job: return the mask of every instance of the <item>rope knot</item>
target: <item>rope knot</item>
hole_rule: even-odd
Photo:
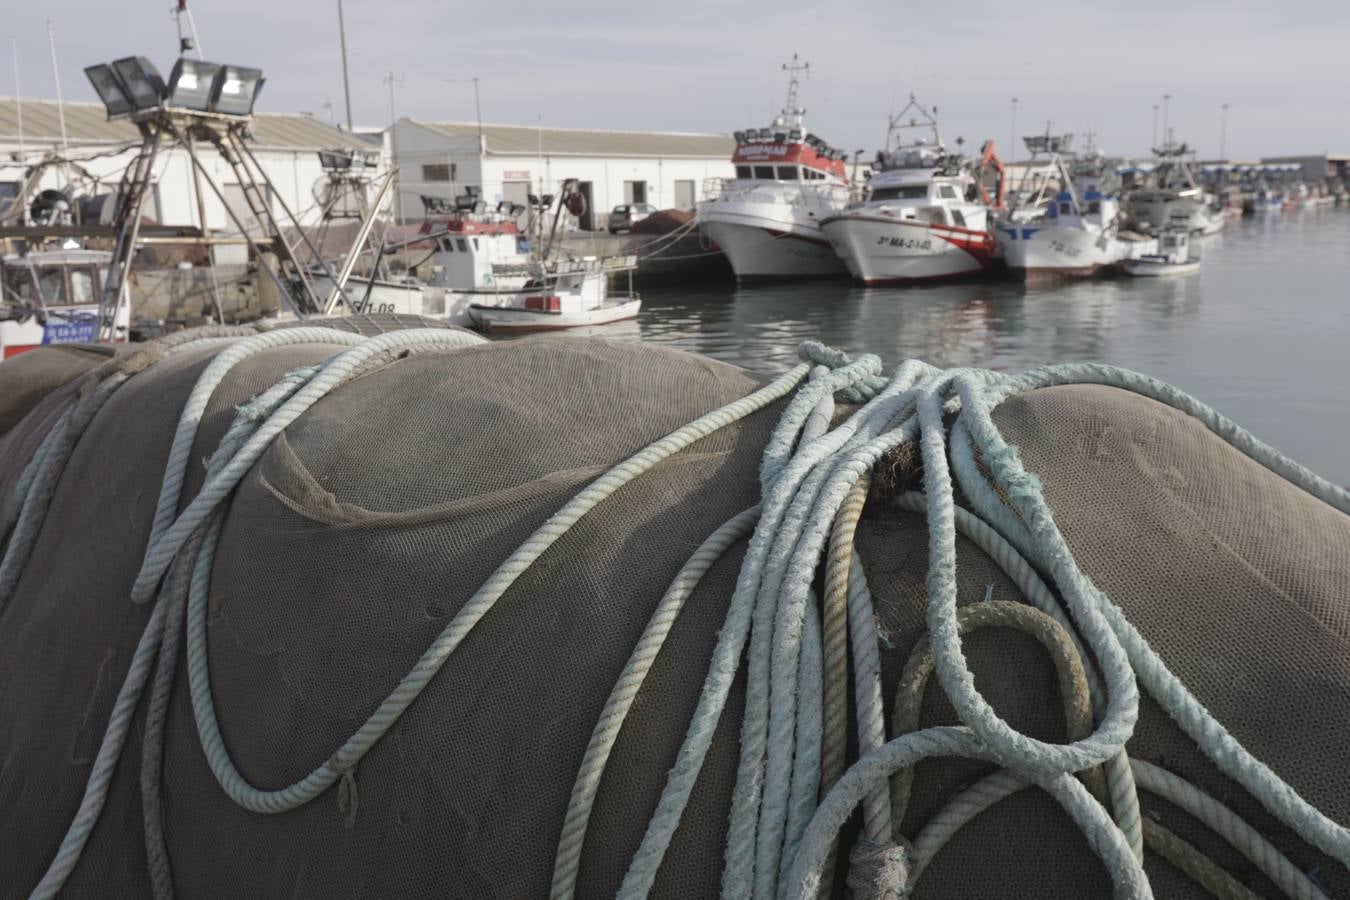
[[[897,900],[907,895],[907,885],[911,868],[912,850],[904,839],[900,838],[901,843],[877,844],[861,840],[855,846],[850,854],[850,863],[847,879],[847,885],[854,900]]]
[[[349,830],[354,827],[359,804],[359,796],[353,769],[344,769],[341,774],[338,784],[338,810],[344,814],[344,826]]]
[[[840,368],[848,364],[851,360],[848,354],[841,350],[835,349],[815,340],[807,340],[799,344],[798,351],[799,357],[805,361],[823,365],[833,369]]]

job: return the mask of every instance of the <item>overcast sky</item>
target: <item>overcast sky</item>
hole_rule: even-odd
[[[801,93],[809,128],[842,149],[874,151],[884,139],[886,117],[913,93],[939,108],[944,139],[1009,141],[1013,96],[1018,98],[1017,131],[1096,131],[1101,148],[1112,155],[1143,154],[1151,139],[1154,106],[1169,92],[1172,129],[1206,158],[1218,155],[1222,103],[1230,104],[1226,150],[1229,157],[1350,151],[1347,99],[1350,4],[1342,0],[1079,3],[966,2],[683,0],[671,3],[534,0],[475,2],[436,0],[344,0],[355,124],[377,126],[390,121],[390,71],[397,114],[436,120],[474,120],[473,76],[479,77],[484,121],[642,130],[723,131],[762,125],[782,106],[787,81],[779,65],[795,51],[812,64]],[[269,79],[258,109],[345,120],[335,0],[190,0],[207,60],[260,66]],[[16,40],[24,96],[55,96],[45,21],[53,20],[66,99],[95,100],[82,67],[125,55],[148,55],[167,75],[177,47],[170,0],[14,0],[5,4],[4,24]],[[0,94],[14,94],[13,63],[6,34]]]

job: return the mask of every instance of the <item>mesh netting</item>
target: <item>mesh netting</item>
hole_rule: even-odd
[[[222,736],[242,774],[257,787],[281,787],[310,772],[364,721],[483,580],[541,523],[597,475],[665,433],[758,387],[751,375],[717,362],[647,346],[570,338],[529,340],[412,354],[370,369],[324,398],[272,444],[233,494],[212,573],[207,632],[210,670]],[[183,659],[170,702],[163,772],[164,822],[179,895],[537,896],[547,894],[565,808],[590,733],[615,680],[671,578],[710,531],[760,498],[755,471],[780,403],[690,446],[602,501],[519,578],[355,772],[355,810],[334,791],[278,816],[249,813],[226,797],[205,763],[189,700]],[[1238,454],[1184,414],[1111,388],[1062,386],[1006,402],[995,418],[1036,474],[1082,569],[1115,600],[1173,670],[1244,744],[1335,821],[1350,821],[1350,784],[1340,769],[1349,718],[1350,520]],[[188,392],[216,348],[187,349],[128,380],[77,443],[16,593],[0,614],[0,809],[0,882],[23,894],[41,877],[69,823],[148,609],[126,600],[143,554],[174,427]],[[622,880],[684,737],[740,565],[743,543],[719,560],[688,601],[626,720],[603,777],[584,845],[577,896],[611,896]],[[1045,794],[1026,790],[979,816],[938,855],[917,887],[921,897],[1105,896],[1111,883],[1075,826]],[[857,538],[876,602],[886,704],[924,624],[927,524],[875,492]],[[744,696],[738,681],[655,889],[661,897],[717,894]],[[1065,724],[1053,665],[1029,637],[987,630],[964,640],[979,688],[1014,726],[1044,740],[1063,740]],[[149,892],[140,797],[140,727],[133,728],[101,819],[65,891],[71,896],[144,896]],[[1297,840],[1218,770],[1147,700],[1130,752],[1179,773],[1238,811],[1334,893],[1350,892],[1345,870]],[[265,350],[234,369],[212,398],[196,440],[184,496],[193,496],[236,407],[290,370],[328,358],[338,347],[320,344]],[[907,835],[988,765],[945,760],[921,763],[904,827]],[[1260,892],[1274,891],[1243,859],[1174,807],[1142,794],[1143,808]],[[1021,597],[986,556],[959,540],[960,602]],[[53,393],[11,432],[0,447],[33,448],[67,398]],[[1147,867],[1157,896],[1198,896],[1197,886],[1151,856]],[[957,721],[939,688],[929,687],[922,724]]]

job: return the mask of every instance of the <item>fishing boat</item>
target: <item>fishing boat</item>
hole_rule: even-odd
[[[1262,186],[1256,193],[1252,201],[1252,208],[1255,213],[1276,213],[1281,211],[1284,205],[1284,195]]]
[[[61,248],[6,255],[0,259],[0,359],[5,359],[43,345],[91,342],[98,340],[98,319],[102,286],[112,254],[106,251],[77,248]],[[121,303],[114,315],[114,341],[127,341],[130,328],[130,304]]]
[[[973,172],[972,161],[945,150],[934,114],[911,96],[909,104],[889,122],[888,149],[878,153],[864,199],[821,222],[821,228],[854,279],[868,285],[947,279],[968,276],[988,270],[993,261],[997,244],[987,228],[990,205],[1001,209],[1003,197],[1002,166],[990,141],[983,146],[979,169],[995,169],[1000,173],[993,197]],[[929,136],[906,141],[913,128],[930,132]]]
[[[1120,261],[1156,251],[1156,241],[1120,231],[1120,202],[1105,182],[1104,158],[1098,152],[1075,160],[1072,173],[1064,161],[1071,156],[1072,134],[1025,137],[1026,146],[1032,155],[1031,166],[1048,165],[1059,171],[1062,189],[1035,218],[1001,217],[993,228],[1000,253],[1011,275],[1018,280],[1036,281],[1065,277],[1089,277],[1116,271]]]
[[[738,280],[815,277],[843,274],[844,266],[821,229],[821,222],[845,208],[851,198],[843,151],[833,148],[805,129],[805,110],[798,106],[798,73],[808,68],[795,57],[784,67],[790,74],[787,104],[770,126],[735,132],[735,179],[711,181],[704,192],[710,197],[698,205],[698,220],[701,231],[724,252]]]
[[[474,321],[469,311],[471,305],[509,304],[526,283],[526,265],[530,260],[527,242],[509,209],[483,213],[463,210],[450,217],[426,221],[416,234],[404,241],[385,247],[385,251],[428,245],[432,248],[416,268],[427,276],[380,274],[348,278],[343,286],[351,310],[362,313],[390,313],[440,316],[457,325],[470,325]],[[311,277],[317,292],[328,297],[334,289],[334,275],[312,272]]]
[[[1196,179],[1193,168],[1194,151],[1186,144],[1169,140],[1155,150],[1151,186],[1135,191],[1129,195],[1129,210],[1136,228],[1149,233],[1157,233],[1176,226],[1185,226],[1191,233],[1215,234],[1226,224],[1221,210]]]
[[[524,280],[524,286],[505,300],[488,304],[473,303],[467,308],[473,323],[486,332],[515,333],[548,331],[607,324],[637,317],[642,303],[632,288],[632,275],[637,267],[637,256],[628,255],[600,259],[593,257],[558,261],[553,263],[535,262],[527,264],[516,274]],[[626,294],[615,296],[609,293],[610,278],[620,274],[628,274],[629,288]]]
[[[1190,274],[1200,271],[1201,259],[1190,254],[1190,233],[1184,226],[1167,229],[1158,238],[1158,247],[1156,252],[1121,261],[1121,268],[1128,275],[1138,277],[1166,277]]]

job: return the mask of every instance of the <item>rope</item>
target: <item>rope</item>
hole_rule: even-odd
[[[1146,842],[1211,889],[1243,897],[1241,886],[1178,838],[1139,817],[1134,783],[1163,794],[1216,829],[1294,896],[1315,898],[1310,882],[1233,813],[1174,777],[1124,755],[1138,715],[1139,686],[1151,693],[1214,762],[1303,838],[1350,866],[1350,832],[1315,810],[1223,730],[1077,566],[1039,487],[992,421],[992,411],[1008,397],[1059,383],[1114,385],[1162,401],[1196,418],[1237,449],[1343,512],[1350,512],[1350,495],[1295,464],[1177,390],[1135,374],[1097,365],[1047,367],[1014,378],[972,368],[942,371],[912,360],[884,378],[877,357],[850,358],[815,343],[802,345],[803,366],[651,444],[589,484],[513,552],[466,603],[361,728],[310,774],[283,789],[259,791],[240,775],[221,736],[211,693],[205,636],[206,599],[227,497],[281,431],[343,382],[413,349],[450,349],[481,339],[444,329],[410,330],[365,339],[275,332],[281,343],[331,341],[348,347],[321,365],[292,372],[241,410],[209,464],[202,490],[178,513],[185,466],[206,403],[232,364],[275,344],[253,338],[235,344],[203,372],[179,420],[134,600],[158,594],[113,710],[78,813],[34,896],[54,895],[73,868],[102,807],[131,719],[158,655],[142,769],[148,848],[157,898],[173,893],[158,807],[164,710],[174,677],[176,641],[163,636],[183,618],[193,716],[211,772],[233,801],[252,812],[274,813],[302,806],[340,780],[349,817],[355,813],[354,767],[423,690],[471,629],[533,563],[595,505],[672,454],[793,392],[764,450],[760,473],[762,503],[727,522],[695,551],[662,598],[600,715],[574,786],[555,862],[553,896],[572,897],[590,810],[622,722],[687,597],[715,560],[754,526],[693,719],[619,894],[627,898],[648,894],[696,780],[747,647],[746,708],[721,886],[726,897],[815,898],[844,821],[865,801],[865,839],[851,856],[850,884],[873,896],[905,890],[945,837],[1019,783],[1046,789],[1078,825],[1110,874],[1117,897],[1151,897],[1138,848]],[[924,680],[933,673],[964,725],[907,732],[883,744],[875,612],[852,544],[872,467],[892,448],[918,442],[925,492],[901,496],[896,504],[928,516],[928,637],[900,689],[916,712]],[[961,634],[973,627],[999,623],[1031,628],[1054,656],[1070,720],[1069,743],[1048,744],[1015,731],[979,696],[961,647]],[[122,380],[171,351],[164,346],[123,362],[62,418],[19,481],[26,491],[0,571],[0,588],[21,573],[36,527],[75,439]],[[909,766],[936,755],[987,760],[1005,769],[976,786],[909,847],[892,833],[905,809],[883,802],[891,779],[907,791]],[[1014,580],[1032,605],[986,603],[956,608],[955,541],[958,530],[975,540]],[[837,773],[840,723],[841,602],[854,662],[854,691],[862,756],[819,795],[822,779]],[[826,631],[811,585],[826,555]],[[836,399],[859,406],[831,429]],[[918,726],[907,707],[895,714],[898,731]],[[1108,799],[1116,821],[1074,774]],[[953,502],[958,483],[970,511]]]

